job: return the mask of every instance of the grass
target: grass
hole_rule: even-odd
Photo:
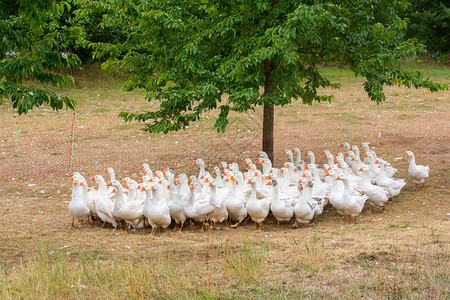
[[[243,241],[241,249],[235,250],[229,250],[226,254],[227,271],[236,276],[240,281],[245,282],[259,281],[265,275],[267,260],[266,256],[269,250],[269,245],[264,242],[255,245],[250,242],[247,237]]]
[[[193,298],[212,299],[216,298],[235,299],[263,299],[309,297],[315,298],[332,297],[333,292],[317,288],[322,284],[313,284],[307,288],[299,287],[287,280],[284,285],[274,285],[278,278],[277,274],[268,272],[271,245],[265,241],[255,242],[244,236],[241,246],[212,254],[208,262],[186,260],[182,257],[166,251],[151,253],[139,259],[131,257],[127,258],[106,254],[104,250],[83,250],[79,248],[59,247],[50,242],[38,245],[36,254],[28,261],[21,261],[16,269],[7,273],[0,268],[0,298],[98,298],[102,299],[121,298]],[[361,254],[347,263],[347,268],[352,265],[361,267],[367,274],[364,281],[354,281],[351,274],[336,277],[336,265],[323,263],[330,254],[324,252],[324,242],[314,234],[303,246],[307,258],[301,262],[301,270],[295,271],[314,281],[320,276],[324,282],[337,281],[346,282],[338,287],[341,295],[351,297],[355,291],[374,298],[383,297],[405,298],[435,296],[436,298],[445,297],[445,283],[449,279],[446,270],[449,256],[441,251],[436,252],[433,257],[426,257],[415,250],[409,258],[399,254],[392,246],[390,252],[382,251]],[[442,264],[431,272],[424,268],[425,263]],[[301,247],[294,238],[296,246]]]
[[[412,118],[410,115],[404,114],[399,114],[395,116],[396,119],[403,120],[408,120]]]

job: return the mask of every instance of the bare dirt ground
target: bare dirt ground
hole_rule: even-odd
[[[336,95],[332,103],[317,103],[307,106],[298,101],[275,110],[275,167],[280,167],[284,158],[283,151],[297,146],[304,152],[313,151],[319,164],[326,163],[320,152],[327,149],[335,154],[341,150],[339,144],[350,139],[350,113],[352,107],[351,145],[369,142],[379,156],[392,163],[398,170],[396,176],[407,180],[407,184],[399,196],[387,204],[385,212],[378,211],[372,214],[366,210],[353,222],[344,222],[332,208],[316,219],[314,224],[295,229],[286,224],[279,226],[271,219],[263,224],[263,233],[253,233],[252,222],[233,230],[224,228],[206,233],[187,227],[182,235],[169,229],[151,239],[143,229],[126,234],[122,231],[88,225],[73,230],[68,212],[71,190],[67,174],[70,167],[71,132],[73,117],[72,111],[55,112],[41,108],[17,118],[18,140],[20,148],[20,169],[17,152],[13,110],[8,102],[0,106],[1,139],[0,164],[0,266],[4,274],[12,274],[21,261],[29,260],[41,245],[47,243],[73,250],[100,251],[107,257],[119,257],[136,262],[162,254],[174,256],[181,266],[193,260],[204,266],[200,269],[211,275],[224,285],[233,276],[219,268],[229,249],[240,249],[244,239],[258,245],[265,243],[268,249],[260,279],[266,286],[307,291],[319,297],[397,297],[396,290],[401,290],[400,296],[443,298],[449,295],[450,185],[448,174],[450,147],[450,96],[448,91],[436,93],[399,87],[386,87],[387,102],[380,105],[371,102],[364,92],[361,79],[341,78],[342,89],[322,91]],[[134,111],[150,107],[139,91],[130,93],[121,91],[119,82],[111,78],[85,81],[78,77],[76,87],[59,91],[78,100],[74,124],[75,138],[72,171],[78,171],[87,178],[102,173],[108,167],[114,167],[117,178],[132,177],[139,180],[141,163],[146,162],[155,170],[173,167],[177,173],[197,174],[193,161],[202,156],[202,142],[208,170],[222,161],[243,163],[245,157],[255,158],[261,143],[262,110],[231,116],[228,131],[220,135],[213,130],[214,111],[204,116],[203,124],[197,122],[184,131],[164,135],[141,132],[139,124],[124,122],[116,116],[120,110]],[[407,160],[394,158],[404,156],[406,150],[414,151],[417,163],[431,166],[430,176],[423,188],[416,191],[407,174]]]

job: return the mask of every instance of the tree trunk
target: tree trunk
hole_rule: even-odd
[[[274,108],[272,104],[268,103],[264,103],[263,122],[263,135],[262,150],[267,153],[270,160],[274,163],[274,138],[273,134],[274,130]],[[265,74],[266,76],[264,84],[264,94],[269,94],[273,93],[272,88],[272,84],[271,73],[273,69],[273,65],[271,61],[267,61],[265,64]]]

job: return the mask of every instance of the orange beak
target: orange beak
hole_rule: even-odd
[[[309,169],[309,166],[307,165],[305,165],[305,169]]]
[[[70,182],[74,181],[74,178],[72,176],[69,180]]]
[[[145,191],[145,186],[144,186],[140,189],[143,191]]]
[[[302,177],[306,177],[306,173],[303,173]]]
[[[251,183],[251,179],[249,179],[247,183],[250,184]]]
[[[300,178],[298,181],[298,183],[302,183],[302,179]]]
[[[273,182],[269,181],[265,184],[267,185],[271,185],[272,183]]]
[[[115,193],[117,193],[117,190],[114,188],[112,192]]]
[[[341,179],[339,175],[336,179],[336,180],[340,180]]]
[[[329,172],[327,172],[326,171],[325,176],[329,176]]]
[[[362,166],[359,170],[359,171],[363,171],[363,170]]]
[[[112,182],[110,182],[106,185],[108,186],[112,186]]]

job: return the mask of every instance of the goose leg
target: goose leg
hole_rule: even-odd
[[[202,221],[202,225],[200,231],[202,231],[203,233],[204,229],[204,225],[205,221]]]
[[[298,228],[298,223],[296,219],[294,223],[292,226],[294,228]]]
[[[125,231],[128,235],[129,224],[125,222],[126,226],[126,229]]]
[[[74,222],[75,220],[75,219],[73,216],[72,221],[72,228],[76,227],[75,226]]]
[[[184,223],[183,221],[180,226],[180,229],[176,232],[180,232],[178,233],[182,234],[182,230]]]
[[[257,225],[255,232],[262,232],[261,225],[261,223],[256,223]]]
[[[231,228],[235,228],[244,220],[242,220],[233,225],[230,225]]]

